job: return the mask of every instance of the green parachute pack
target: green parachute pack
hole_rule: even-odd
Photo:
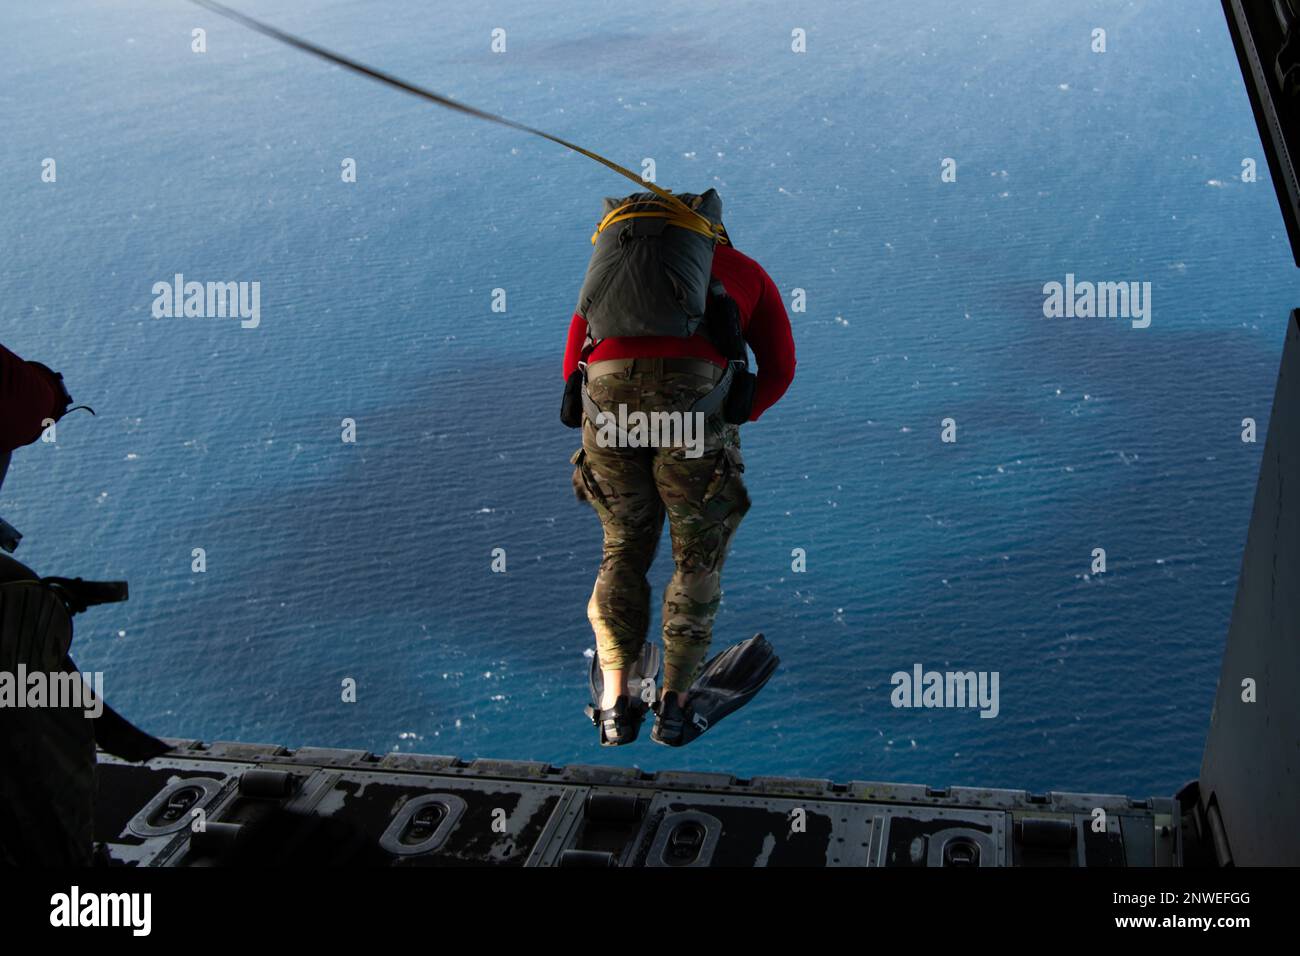
[[[604,198],[604,215],[592,237],[593,251],[579,296],[577,312],[587,322],[591,342],[613,337],[667,336],[685,338],[694,334],[706,315],[714,248],[721,237],[722,201],[714,188],[700,194],[680,194],[672,204],[653,192],[638,192],[622,198]]]

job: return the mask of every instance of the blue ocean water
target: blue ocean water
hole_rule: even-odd
[[[44,572],[131,580],[131,601],[81,618],[74,653],[83,669],[104,671],[108,699],[149,730],[170,736],[829,778],[1167,794],[1197,773],[1263,445],[1239,440],[1244,416],[1266,425],[1295,274],[1244,88],[1217,2],[899,4],[666,2],[653,10],[583,0],[557,5],[243,1],[241,9],[464,101],[552,131],[633,166],[654,157],[659,183],[682,192],[718,188],[736,246],[762,263],[786,295],[805,288],[808,311],[792,314],[800,367],[788,397],[742,435],[753,505],[728,560],[718,642],[765,630],[784,661],[759,700],[688,750],[599,749],[584,717],[588,598],[599,555],[599,524],[571,495],[569,457],[578,439],[557,423],[561,350],[603,196],[629,192],[625,180],[553,144],[425,105],[178,2],[52,2],[0,11],[0,203],[0,342],[62,370],[74,396],[100,413],[64,419],[55,442],[19,451],[0,497],[0,512],[28,536],[18,555]],[[1065,277],[1152,282],[1153,323],[1042,318],[1042,285]],[[262,323],[151,318],[152,286],[179,273],[198,281],[260,281]],[[891,707],[890,674],[913,667],[999,672],[1001,713]],[[1108,552],[1107,574],[1088,574],[1094,547]],[[1244,157],[1259,162],[1260,182],[1239,181]],[[190,52],[192,28],[207,29],[208,52]],[[938,440],[943,418],[958,422],[957,444]],[[668,574],[665,547],[653,571],[656,596]],[[341,419],[357,420],[357,444],[340,441]],[[808,53],[790,52],[792,29],[807,30]],[[957,159],[958,182],[939,181],[944,157]],[[506,549],[508,573],[491,573],[492,549]],[[1094,27],[1107,29],[1107,52],[1089,51]],[[358,182],[341,182],[343,158],[357,159]],[[206,549],[207,572],[191,573],[192,549]],[[57,160],[57,183],[40,180],[44,158]],[[791,571],[793,548],[807,550],[807,572]],[[339,700],[345,678],[357,681],[357,703]],[[494,28],[506,30],[506,53],[489,51]],[[490,309],[496,287],[509,293],[506,313]]]

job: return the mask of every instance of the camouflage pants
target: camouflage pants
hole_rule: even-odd
[[[687,447],[628,447],[608,443],[609,431],[584,418],[582,447],[572,456],[574,489],[578,499],[589,502],[599,516],[604,534],[603,557],[588,608],[602,666],[612,669],[625,668],[636,662],[648,633],[650,617],[650,586],[647,578],[667,514],[675,568],[663,598],[664,688],[676,691],[687,691],[710,645],[713,621],[721,598],[720,576],[730,541],[751,503],[741,475],[744,468],[739,445],[739,428],[711,415],[705,422],[700,456],[693,457]],[[592,377],[587,391],[602,409],[614,413],[623,405],[629,413],[681,410],[712,388],[717,379],[687,372],[665,370],[657,359],[638,360],[633,370]]]

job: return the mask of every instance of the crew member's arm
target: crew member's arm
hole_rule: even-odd
[[[577,369],[587,334],[587,324],[580,314],[575,312],[571,321],[566,344],[563,367],[564,378],[567,382],[572,373]]]
[[[796,361],[791,325],[778,288],[764,269],[762,291],[745,329],[745,338],[753,352],[757,365],[757,379],[750,421],[756,421],[764,411],[777,402],[787,390],[794,376]]]
[[[35,441],[41,436],[46,419],[60,419],[67,405],[61,381],[42,364],[26,361],[0,345],[0,452],[7,452]]]

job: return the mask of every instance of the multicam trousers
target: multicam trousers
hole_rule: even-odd
[[[582,447],[572,456],[574,489],[579,500],[589,502],[599,516],[604,532],[603,558],[587,610],[603,668],[629,668],[638,658],[650,627],[650,589],[647,574],[656,553],[665,514],[668,518],[675,567],[663,597],[664,689],[686,692],[700,667],[711,640],[713,622],[721,597],[720,575],[732,536],[751,504],[742,476],[744,465],[739,446],[739,428],[711,415],[705,422],[702,455],[690,458],[687,447],[627,447],[603,442],[597,425],[584,416]],[[676,370],[672,360],[638,359],[630,369],[589,377],[588,393],[601,409],[616,414],[620,403],[630,412],[684,410],[713,387],[718,377]]]

